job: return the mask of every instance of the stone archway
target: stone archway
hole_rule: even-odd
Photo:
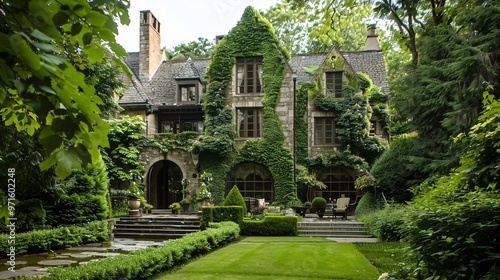
[[[183,173],[179,166],[173,162],[168,160],[162,160],[157,162],[151,167],[148,175],[149,183],[147,190],[147,194],[149,201],[154,207],[156,209],[167,209],[171,203],[180,201],[183,197],[182,186],[181,182],[183,178]]]
[[[152,204],[155,209],[165,209],[172,203],[181,201],[183,197],[181,179],[188,179],[190,183],[186,186],[189,192],[194,193],[198,187],[198,173],[197,168],[191,153],[180,150],[172,150],[167,153],[163,153],[156,149],[147,148],[142,151],[142,155],[146,162],[145,169],[147,173],[144,179],[144,183],[147,187],[146,192],[146,198],[148,203]]]

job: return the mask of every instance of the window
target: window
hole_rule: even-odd
[[[335,144],[335,127],[334,118],[330,117],[325,117],[327,118],[315,118],[315,122],[314,127],[315,128],[314,135],[315,135],[314,140],[315,145],[331,145]]]
[[[262,57],[246,57],[244,58],[237,58],[237,86],[239,94],[249,94],[262,93],[263,73],[262,61]]]
[[[354,202],[357,194],[354,183],[355,181],[355,177],[348,170],[341,167],[329,167],[319,172],[317,178],[324,183],[328,187],[325,189],[317,190],[318,193],[321,193],[321,196],[327,200],[327,201],[339,198],[344,196],[346,197],[350,197],[351,203]]]
[[[254,138],[261,137],[262,131],[262,110],[259,108],[237,108],[237,117],[236,115],[238,137],[243,138]]]
[[[204,132],[203,131],[203,121],[192,121],[188,120],[190,121],[161,121],[160,124],[160,132],[163,133],[180,133],[186,131]]]
[[[180,102],[183,103],[196,103],[196,89],[195,85],[181,85],[179,86],[180,98]]]
[[[326,72],[326,96],[330,96],[333,97],[338,98],[342,97],[342,80],[343,72],[341,71],[333,71],[329,72]]]
[[[376,135],[377,133],[377,121],[375,120],[371,120],[370,123],[370,128],[369,135],[372,136]]]
[[[266,202],[272,202],[274,199],[274,185],[272,176],[268,169],[261,165],[253,162],[246,162],[238,165],[233,168],[228,175],[228,178],[226,184],[226,196],[235,184],[243,197],[251,197],[260,199],[264,198]]]

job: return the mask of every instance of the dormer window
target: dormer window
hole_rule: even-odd
[[[237,65],[237,82],[236,80],[238,94],[253,94],[262,93],[263,78],[263,74],[262,57],[240,57],[236,59]]]
[[[343,97],[342,92],[342,81],[343,71],[341,70],[336,70],[332,71],[329,71],[325,72],[326,77],[325,78],[325,90],[326,88],[325,95],[328,96],[338,98],[339,98]]]
[[[196,86],[194,85],[181,85],[179,86],[181,103],[188,102],[196,102],[196,93],[195,95],[196,90]]]
[[[199,83],[197,80],[189,79],[177,79],[177,104],[197,104],[199,99],[199,93],[198,95],[199,87]]]

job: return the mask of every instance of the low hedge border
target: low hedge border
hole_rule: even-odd
[[[244,220],[241,226],[241,235],[248,236],[297,236],[298,218],[297,216],[267,216],[262,220]]]
[[[0,257],[3,258],[11,253],[11,247],[15,247],[14,253],[17,255],[28,253],[40,253],[63,248],[75,246],[86,243],[104,241],[108,239],[107,221],[96,221],[80,226],[69,226],[46,230],[37,230],[25,233],[11,234],[4,234],[0,235]]]
[[[108,279],[146,279],[162,271],[168,270],[194,257],[208,252],[213,249],[236,239],[239,235],[240,230],[238,224],[231,222],[224,222],[217,224],[211,224],[209,229],[202,231],[188,234],[183,237],[178,239],[170,240],[166,245],[159,247],[151,247],[131,252],[129,254],[106,258],[101,260],[89,263],[83,266],[63,267],[52,268],[49,275],[42,277],[44,279],[84,279],[88,280],[93,279],[99,280]],[[40,277],[23,277],[20,279],[40,279]]]
[[[242,206],[206,206],[202,208],[202,216],[200,220],[200,227],[202,230],[208,227],[209,223],[216,222],[231,221],[236,223],[240,226],[242,224],[245,212]]]

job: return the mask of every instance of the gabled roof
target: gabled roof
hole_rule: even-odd
[[[377,85],[381,87],[384,93],[389,94],[389,88],[387,80],[385,65],[381,51],[360,51],[344,52],[338,51],[354,72],[362,72],[368,75],[372,80],[374,85]],[[296,74],[298,82],[304,82],[313,80],[317,70],[322,66],[329,55],[329,53],[319,53],[317,54],[302,54],[292,55],[291,58],[290,65]],[[335,47],[332,51],[337,50]]]
[[[358,72],[362,72],[368,75],[372,80],[373,84],[381,87],[383,92],[389,95],[390,91],[388,83],[385,65],[381,51],[356,51],[352,52],[341,52],[342,55],[349,64],[350,64],[354,71]]]
[[[319,67],[323,64],[328,54],[329,53],[319,53],[317,54],[300,54],[292,55],[289,63],[292,69],[296,74],[298,82],[303,82],[312,81],[314,74]]]
[[[190,79],[203,81],[203,76],[209,63],[209,59],[201,59],[193,60],[189,58],[186,60],[181,60],[163,61],[154,75],[151,80],[143,84],[138,80],[138,55],[136,60],[134,56],[135,53],[131,53],[131,55],[123,61],[130,67],[133,74],[133,79],[129,87],[125,91],[125,96],[117,102],[121,105],[133,103],[148,103],[153,105],[172,104],[176,103],[177,85],[176,79]],[[144,92],[148,92],[147,96]]]

